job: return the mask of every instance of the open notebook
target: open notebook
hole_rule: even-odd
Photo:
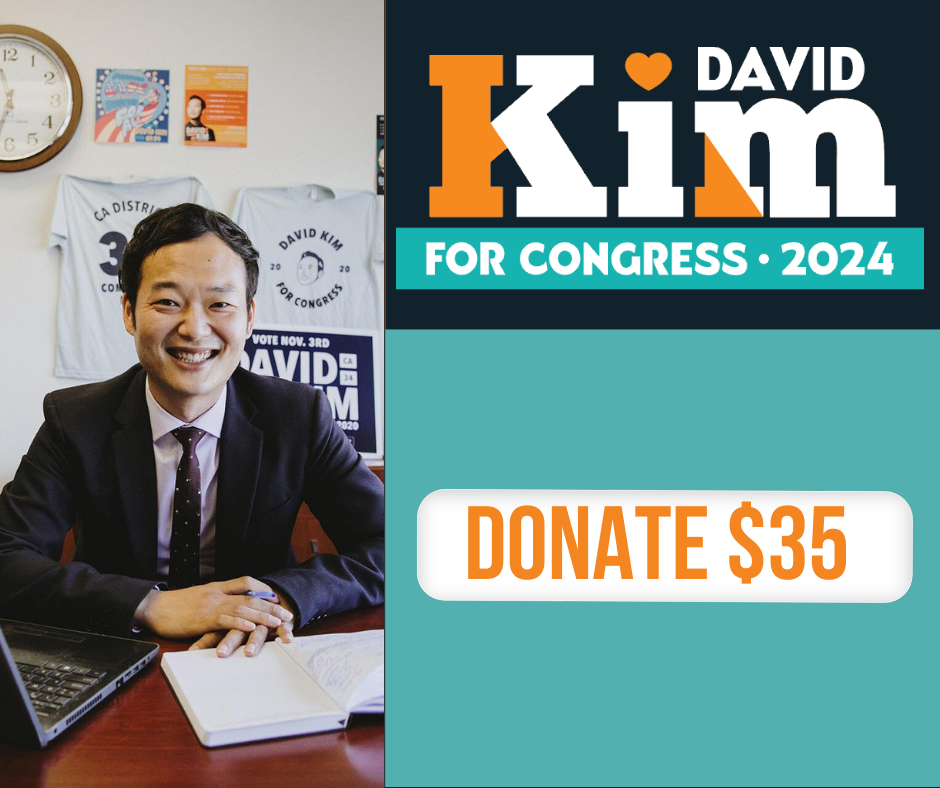
[[[220,659],[213,650],[189,651],[163,654],[161,667],[183,708],[200,742],[210,747],[345,728],[351,713],[384,713],[384,630],[372,630],[366,632],[298,637],[289,645],[277,640],[266,645],[258,656],[247,658],[241,649],[226,659]]]

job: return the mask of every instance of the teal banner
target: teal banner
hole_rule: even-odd
[[[488,290],[544,289],[549,290],[924,290],[924,229],[916,228],[473,228],[401,228],[396,231],[396,285],[397,289]]]
[[[389,331],[386,336],[388,468],[386,624],[388,690],[386,784],[392,786],[938,785],[937,710],[940,704],[940,628],[936,624],[940,577],[932,558],[940,552],[939,442],[940,331]],[[676,604],[572,602],[438,602],[418,583],[417,520],[422,502],[437,489],[615,490],[625,486],[638,490],[885,490],[903,496],[915,514],[914,582],[908,594],[893,604]],[[647,554],[634,547],[634,572]]]

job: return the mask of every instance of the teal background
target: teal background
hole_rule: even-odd
[[[396,230],[396,288],[401,289],[514,289],[747,290],[922,290],[924,286],[924,228],[850,228],[828,227],[806,228],[704,228],[698,227],[649,229],[626,227],[585,228],[400,228]],[[552,247],[565,241],[582,249],[586,242],[598,251],[600,243],[608,242],[611,255],[619,243],[634,242],[642,258],[643,242],[694,244],[684,268],[695,268],[697,245],[707,242],[719,245],[718,261],[725,262],[722,251],[729,242],[746,244],[747,271],[741,275],[622,275],[610,268],[606,277],[595,268],[589,277],[580,270],[570,275],[560,275],[550,268],[542,275],[527,274],[519,263],[521,250],[533,241],[545,244],[545,254],[536,253],[530,258],[534,266],[547,261]],[[468,275],[453,274],[444,262],[437,263],[433,277],[426,274],[427,242],[454,244],[464,241],[478,247],[481,242],[501,243],[506,255],[501,265],[504,275],[481,275],[478,268]],[[839,265],[830,275],[817,275],[809,266],[810,249],[824,241],[839,250],[844,243],[860,243],[865,251],[858,267],[866,269],[881,242],[888,242],[884,254],[891,254],[895,269],[889,277],[880,270],[867,270],[864,276],[844,276],[840,273],[853,260],[854,251],[839,252]],[[803,243],[805,276],[781,275],[796,253],[780,251],[784,243]],[[620,262],[628,267],[634,254],[624,254]],[[771,258],[767,265],[761,265],[758,258],[765,253]],[[566,252],[560,258],[563,266],[571,262],[571,256]],[[818,262],[824,267],[830,260],[824,252]],[[467,264],[467,254],[459,254],[458,264]],[[671,272],[671,259],[663,264]]]
[[[938,784],[938,576],[931,559],[940,552],[937,530],[940,428],[937,409],[939,340],[937,332],[387,332],[387,782],[391,785]],[[444,488],[889,490],[906,497],[915,515],[915,574],[910,593],[892,605],[444,603],[424,595],[416,580],[416,511],[426,494]]]

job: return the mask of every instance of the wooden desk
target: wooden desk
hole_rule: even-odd
[[[280,786],[380,786],[384,784],[384,718],[380,716],[360,718],[348,730],[213,749],[202,748],[160,669],[158,660],[40,752],[0,743],[0,784],[12,786],[87,787],[136,786],[220,786],[224,788]],[[297,633],[303,635],[357,631],[384,627],[384,605],[321,619]],[[155,639],[166,652],[187,649],[186,643]]]

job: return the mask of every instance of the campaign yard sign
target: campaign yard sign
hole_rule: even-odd
[[[379,331],[256,325],[251,337],[247,340],[240,365],[254,373],[309,384],[323,391],[329,401],[334,417],[357,451],[366,459],[381,459],[384,455],[381,392],[381,354],[379,350]]]

